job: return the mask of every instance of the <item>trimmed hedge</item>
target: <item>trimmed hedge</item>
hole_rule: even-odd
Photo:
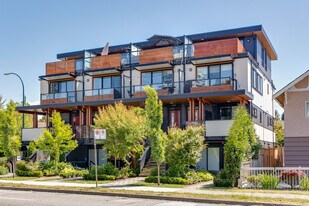
[[[180,177],[171,177],[163,176],[161,177],[160,178],[160,182],[164,184],[174,184],[187,185],[189,184],[188,180],[185,179]],[[145,182],[152,183],[157,183],[157,176],[150,176],[146,178],[145,177]]]
[[[83,176],[89,173],[87,170],[77,170],[73,168],[66,168],[62,170],[59,175],[64,178],[82,177]]]
[[[98,174],[98,180],[114,180],[116,179],[115,176],[112,175]],[[95,180],[95,174],[89,173],[91,174],[84,174],[83,177],[85,180]]]
[[[35,170],[37,171],[30,171],[16,170],[16,175],[19,176],[34,177],[41,177],[43,176],[43,172],[41,171]]]

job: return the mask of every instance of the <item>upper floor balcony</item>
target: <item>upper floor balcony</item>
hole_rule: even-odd
[[[61,104],[78,102],[101,101],[107,100],[126,99],[138,98],[147,96],[144,90],[146,83],[145,85],[137,85],[120,87],[116,87],[93,89],[83,90],[62,92],[48,93],[41,94],[41,104]],[[156,84],[147,84],[152,87],[156,90],[159,96],[163,96],[183,94],[211,92],[230,91],[237,90],[237,81],[229,77],[223,78],[201,79],[194,80],[175,82],[164,83]]]

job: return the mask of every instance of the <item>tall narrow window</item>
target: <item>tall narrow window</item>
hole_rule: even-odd
[[[220,66],[218,65],[214,65],[216,66],[210,66],[209,69],[209,77],[211,80],[211,86],[218,85],[220,85]]]
[[[305,102],[305,118],[308,119],[309,119],[309,102]]]

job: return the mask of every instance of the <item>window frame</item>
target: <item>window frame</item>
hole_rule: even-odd
[[[49,86],[48,91],[49,89],[49,94],[63,93],[74,92],[76,91],[76,87],[75,80],[66,80],[64,81],[59,81],[53,82],[49,82]],[[73,86],[74,86],[73,90],[71,91],[68,90],[68,82],[73,82]],[[59,86],[62,84],[65,83],[65,91],[60,91],[61,87]],[[55,89],[52,89],[53,85],[57,85],[57,92],[55,92]]]
[[[263,82],[264,82],[263,78],[257,71],[254,67],[252,67],[251,78],[251,84],[252,88],[253,88],[259,93],[262,95],[263,95],[263,85],[264,87]]]
[[[141,75],[140,84],[141,86],[152,85],[169,84],[172,84],[174,81],[174,75],[173,70],[169,69],[167,70],[159,70],[142,72]],[[161,72],[161,83],[155,83],[155,84],[153,83],[153,79],[154,73],[159,73],[157,72]],[[166,72],[171,72],[172,78],[171,82],[164,82],[163,79],[164,81],[164,77],[163,73]],[[143,74],[150,74],[150,84],[143,84]]]
[[[224,64],[216,64],[212,65],[198,66],[196,68],[196,80],[209,80],[211,82],[209,86],[221,85],[226,85],[221,83],[224,78],[230,78],[230,85],[232,82],[234,74],[234,70],[233,63],[226,63]],[[220,67],[219,68],[219,77],[217,78],[210,78],[210,68],[216,66]],[[223,76],[222,78],[222,66],[224,66],[225,65],[231,65],[231,76]],[[206,74],[207,77],[203,79],[198,78],[198,74],[200,69],[205,69],[206,67],[207,74]],[[212,84],[213,81],[211,81],[212,80],[216,80],[220,82],[219,84]],[[206,76],[203,74],[201,75],[204,77]]]
[[[120,90],[121,86],[121,76],[119,75],[116,75],[112,76],[105,76],[97,77],[93,77],[93,90],[108,89],[110,89],[115,88],[113,89],[119,88]],[[110,87],[106,88],[105,86],[105,88],[103,87],[104,83],[104,78],[110,78]],[[120,79],[119,84],[120,82],[119,87],[113,87],[113,82],[114,78],[115,78],[118,77]],[[94,88],[95,79],[101,79],[101,87],[99,88]]]

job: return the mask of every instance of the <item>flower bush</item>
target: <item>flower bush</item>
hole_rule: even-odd
[[[281,177],[279,178],[288,184],[291,185],[292,188],[296,187],[295,186],[300,184],[300,179],[304,177],[305,175],[305,173],[301,171],[295,170],[284,170],[286,171],[282,171],[279,177]]]

